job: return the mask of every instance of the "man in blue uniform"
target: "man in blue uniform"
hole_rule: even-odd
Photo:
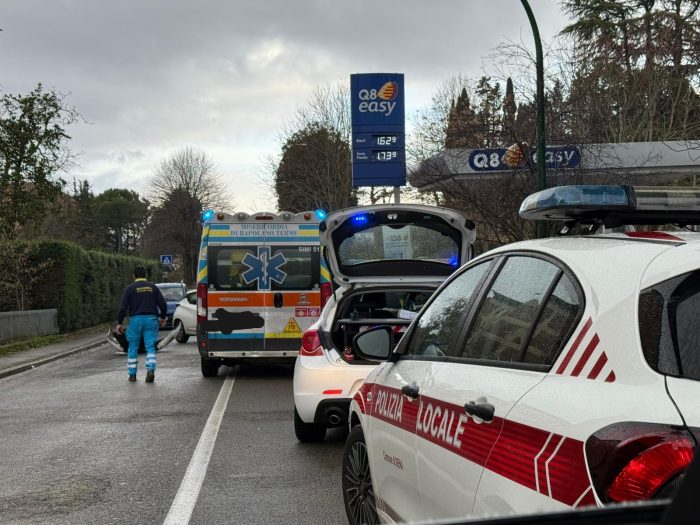
[[[159,326],[164,326],[166,321],[167,304],[160,290],[152,283],[146,280],[146,269],[142,266],[135,266],[134,271],[135,281],[127,287],[123,295],[118,314],[118,324],[115,330],[120,334],[124,332],[122,324],[125,316],[128,312],[129,318],[129,323],[126,334],[129,344],[127,363],[130,383],[136,381],[138,349],[143,336],[146,353],[146,365],[147,373],[145,381],[149,383],[154,381],[156,365],[156,344]]]

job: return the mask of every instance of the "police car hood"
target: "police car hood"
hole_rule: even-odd
[[[349,208],[330,213],[319,226],[320,238],[333,279],[339,285],[362,283],[438,283],[442,281],[469,258],[475,237],[475,225],[460,212],[442,207],[408,204],[383,204]]]

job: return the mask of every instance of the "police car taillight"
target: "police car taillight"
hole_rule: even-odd
[[[330,282],[325,282],[320,285],[321,304],[321,308],[323,308],[331,296],[332,294],[332,287]]]
[[[205,322],[207,319],[207,304],[208,300],[207,293],[207,287],[205,283],[199,283],[197,289],[197,323],[199,324]]]
[[[310,329],[303,333],[302,340],[302,345],[300,354],[303,356],[322,356],[323,354],[322,350],[321,343],[317,330]]]
[[[561,220],[602,219],[614,213],[618,222],[626,224],[655,224],[672,223],[697,224],[700,220],[700,192],[690,188],[668,187],[636,187],[620,185],[579,185],[554,187],[530,195],[522,203],[520,209],[521,217],[532,220]]]
[[[586,455],[593,484],[600,499],[603,503],[646,500],[671,496],[672,489],[692,460],[693,456],[694,442],[684,428],[671,426],[635,422],[615,424],[600,430],[591,436],[586,443]]]

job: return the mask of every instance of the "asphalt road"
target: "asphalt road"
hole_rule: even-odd
[[[340,462],[346,433],[340,429],[330,433],[324,443],[304,446],[296,441],[293,430],[292,367],[221,368],[218,378],[206,379],[201,376],[195,344],[173,344],[159,353],[155,384],[144,384],[145,368],[141,355],[138,383],[127,382],[125,357],[109,347],[94,349],[0,381],[0,523],[162,523],[170,511],[224,382],[234,382],[211,454],[199,492],[188,491],[193,506],[189,523],[304,524],[346,524],[340,485]],[[183,522],[181,513],[174,522]]]

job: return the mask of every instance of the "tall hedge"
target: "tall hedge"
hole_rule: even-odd
[[[20,243],[32,246],[30,260],[34,266],[42,261],[51,261],[50,265],[33,285],[30,293],[32,309],[57,308],[59,328],[61,332],[68,332],[106,322],[116,320],[117,311],[123,290],[133,279],[133,268],[137,265],[146,266],[149,277],[154,281],[159,281],[163,278],[157,261],[128,256],[85,250],[76,244],[60,241],[14,241],[14,245]],[[12,249],[11,243],[4,242],[0,249]]]

